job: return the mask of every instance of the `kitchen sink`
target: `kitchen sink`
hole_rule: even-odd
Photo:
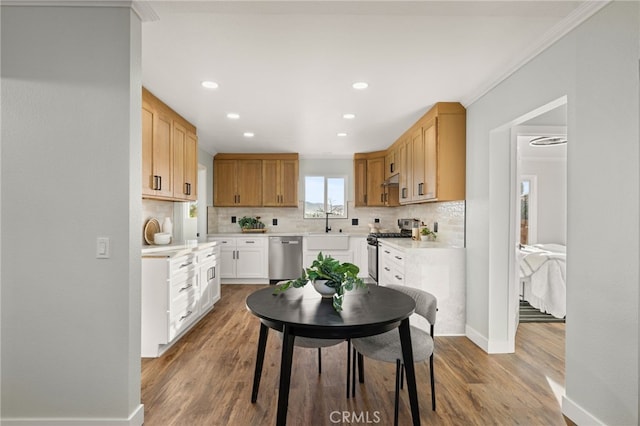
[[[307,243],[306,248],[309,250],[348,250],[349,246],[349,236],[345,234],[316,233],[309,233],[306,237]]]

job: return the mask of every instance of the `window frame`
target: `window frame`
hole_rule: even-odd
[[[308,174],[304,176],[303,214],[303,219],[325,219],[325,217],[329,202],[328,195],[329,188],[328,181],[331,179],[343,179],[343,214],[339,214],[331,213],[331,219],[348,219],[348,195],[348,175],[340,174]],[[323,178],[323,205],[322,214],[317,216],[307,215],[307,178]]]

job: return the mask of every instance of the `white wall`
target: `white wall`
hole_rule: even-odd
[[[467,109],[467,327],[479,341],[484,339],[488,346],[506,339],[506,317],[508,250],[508,220],[503,221],[508,205],[509,191],[499,181],[509,177],[509,139],[500,131],[492,131],[512,122],[539,107],[566,95],[568,99],[568,138],[579,142],[568,148],[567,311],[566,336],[566,394],[562,411],[579,424],[603,423],[613,425],[638,424],[638,374],[639,240],[639,118],[638,52],[640,5],[636,2],[613,2],[527,64]],[[594,227],[607,222],[607,229],[597,234],[597,242],[594,246]]]
[[[2,284],[1,399],[3,424],[142,424],[143,413],[140,403],[140,170],[141,158],[140,87],[140,19],[127,7],[24,7],[2,6],[1,37],[2,112],[1,205],[1,280]],[[111,239],[111,259],[96,259],[96,237],[105,235]]]

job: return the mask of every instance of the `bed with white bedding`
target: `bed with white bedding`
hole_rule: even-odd
[[[529,304],[535,308],[559,318],[564,318],[566,314],[566,246],[557,244],[536,244],[534,245],[521,245],[519,252],[520,279],[523,284],[523,297]]]

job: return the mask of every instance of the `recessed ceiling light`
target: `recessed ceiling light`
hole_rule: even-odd
[[[354,89],[361,90],[365,89],[368,87],[368,83],[364,82],[354,82],[352,86]]]
[[[345,113],[344,115],[343,113],[343,118],[346,119],[354,119],[356,117],[355,114],[351,113]]]
[[[227,116],[227,118],[232,119],[239,119],[240,117],[241,116],[237,113],[229,113],[225,116]]]
[[[202,81],[201,85],[205,88],[210,89],[215,89],[219,87],[218,83],[211,81]]]
[[[245,132],[244,131],[243,136],[249,138],[254,137],[254,133],[250,132]]]
[[[342,133],[337,133],[337,136],[340,137],[346,137],[347,135],[347,133],[341,132]]]

